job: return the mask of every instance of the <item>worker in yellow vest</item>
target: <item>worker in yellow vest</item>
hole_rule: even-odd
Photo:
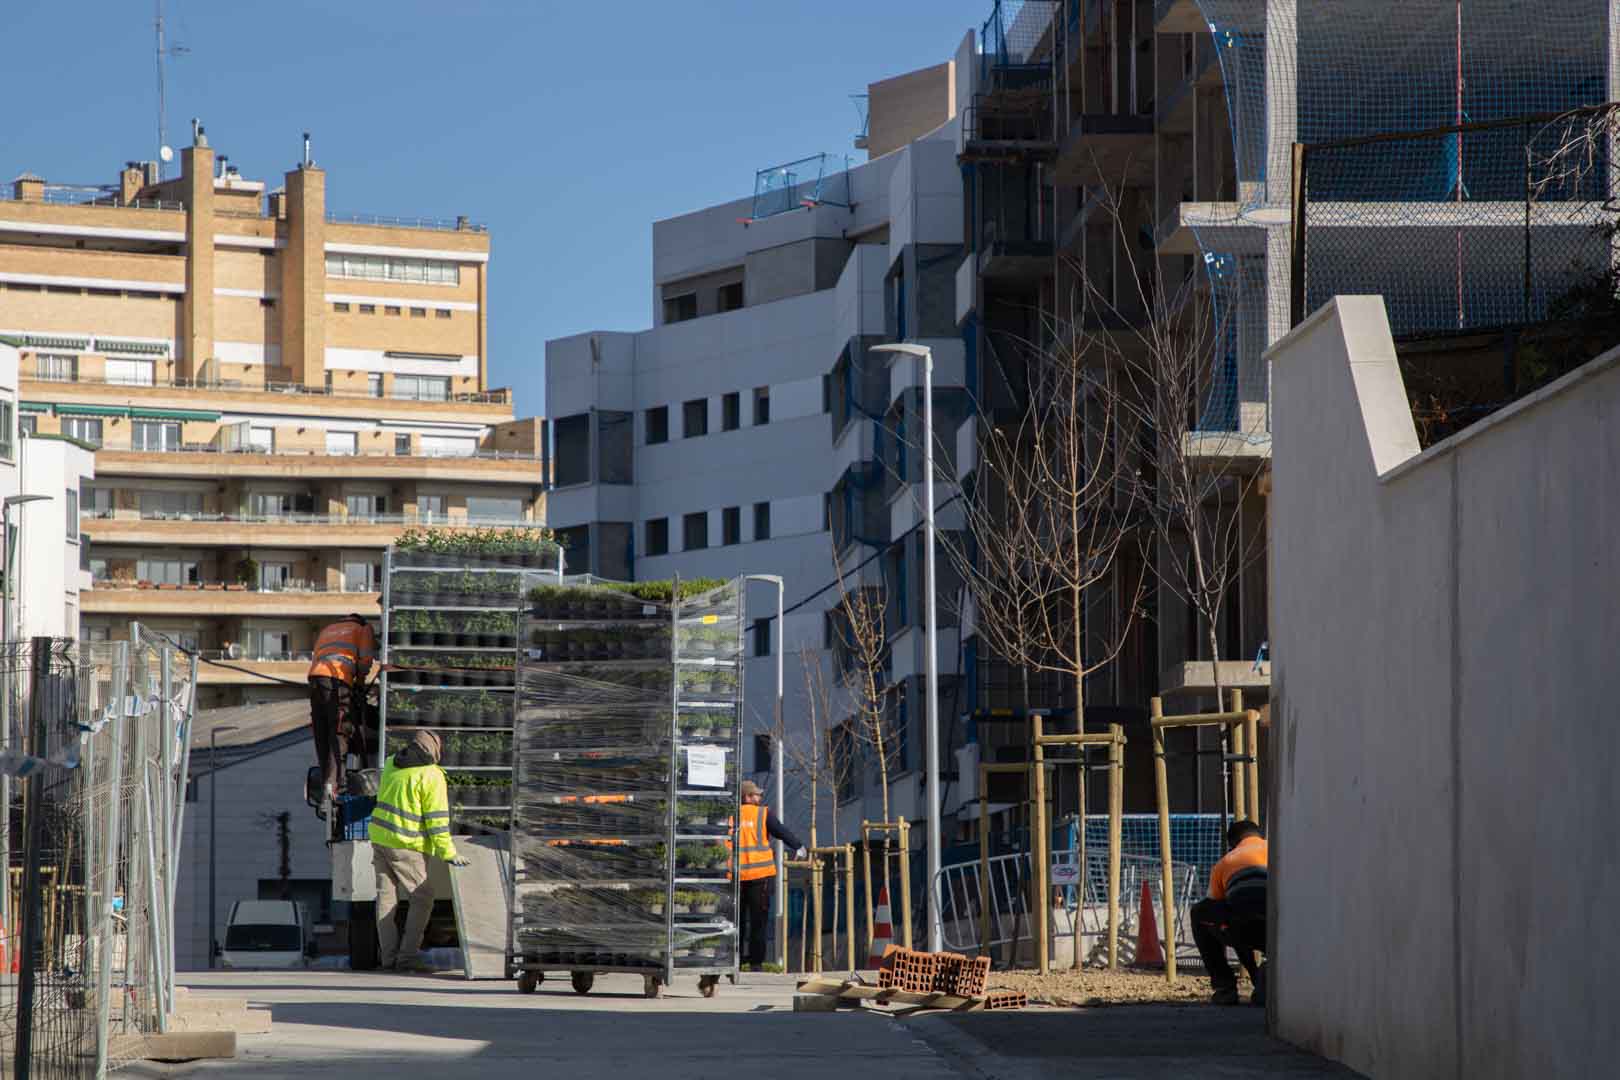
[[[433,731],[417,729],[410,744],[386,760],[368,830],[372,845],[377,892],[376,911],[381,968],[405,971],[427,970],[419,954],[434,901],[427,858],[443,859],[456,867],[469,866],[469,860],[458,855],[450,835],[450,813],[446,777],[440,765],[441,741]],[[396,911],[401,898],[409,902],[403,939],[395,927]]]
[[[781,823],[775,814],[764,805],[762,788],[750,781],[742,781],[741,788],[743,803],[736,828],[736,842],[741,890],[741,908],[739,920],[739,940],[743,970],[761,970],[766,960],[767,940],[776,869],[771,840],[780,840],[786,848],[796,849],[793,857],[803,859],[806,853],[804,844]]]
[[[307,675],[311,704],[311,720],[322,784],[318,815],[328,820],[342,779],[345,761],[351,746],[363,752],[365,736],[360,717],[364,708],[366,678],[378,654],[379,641],[369,622],[357,613],[323,628],[317,638]]]

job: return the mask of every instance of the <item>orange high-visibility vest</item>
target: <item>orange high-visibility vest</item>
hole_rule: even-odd
[[[768,809],[764,804],[754,805],[745,805],[740,808],[740,825],[737,830],[737,843],[739,875],[741,881],[755,880],[774,876],[776,870],[774,856],[767,829]]]
[[[327,625],[320,633],[315,644],[312,661],[307,674],[308,678],[329,677],[353,684],[362,681],[377,655],[377,639],[370,627],[350,620]]]

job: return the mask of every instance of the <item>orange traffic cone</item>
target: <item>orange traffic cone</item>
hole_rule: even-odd
[[[1143,881],[1141,891],[1139,913],[1139,926],[1135,958],[1132,966],[1141,967],[1164,967],[1165,960],[1161,946],[1154,908],[1151,898],[1149,884]]]
[[[892,916],[886,885],[879,892],[874,917],[874,931],[871,954],[868,965],[873,968],[881,968],[884,952],[892,943]]]

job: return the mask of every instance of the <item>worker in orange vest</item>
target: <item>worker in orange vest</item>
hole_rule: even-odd
[[[776,869],[771,839],[781,840],[786,848],[795,849],[795,858],[803,859],[806,853],[804,844],[783,826],[775,814],[764,805],[762,788],[750,781],[742,781],[741,788],[743,803],[736,828],[736,842],[741,890],[741,907],[738,932],[743,970],[761,970],[766,959],[767,939]]]
[[[365,680],[378,654],[379,642],[369,622],[357,613],[324,627],[317,638],[307,677],[311,703],[311,719],[322,780],[322,793],[317,815],[327,820],[338,790],[351,742],[363,746],[364,734],[358,719],[364,703]]]
[[[1250,1003],[1259,1006],[1265,1003],[1265,967],[1257,963],[1257,955],[1265,950],[1268,879],[1268,845],[1258,826],[1250,820],[1234,820],[1227,832],[1228,851],[1216,864],[1211,873],[1208,898],[1193,905],[1190,914],[1194,939],[1212,983],[1214,1004],[1234,1005],[1239,1003],[1236,979],[1226,955],[1228,946],[1234,949],[1254,988]]]

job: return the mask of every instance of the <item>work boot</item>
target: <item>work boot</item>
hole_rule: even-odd
[[[1233,1006],[1238,1005],[1240,1001],[1236,986],[1215,988],[1210,999],[1212,1004],[1222,1006]]]

